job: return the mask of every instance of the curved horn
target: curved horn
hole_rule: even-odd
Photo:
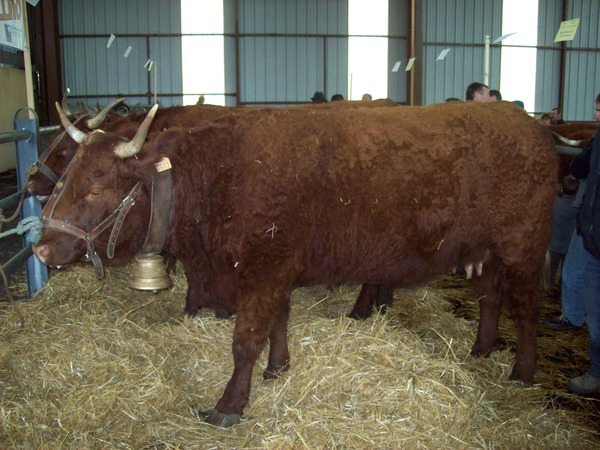
[[[61,103],[62,103],[62,108],[66,115],[73,115],[68,106],[67,99],[67,98],[70,93],[70,89],[68,87],[67,90],[64,92]]]
[[[582,140],[572,140],[564,137],[557,133],[553,131],[550,132],[555,136],[562,142],[570,146],[577,147],[581,146]]]
[[[103,110],[94,117],[87,120],[87,125],[89,129],[94,129],[101,125],[112,108],[118,104],[126,100],[126,98],[119,98],[114,101],[106,106]]]
[[[78,129],[70,122],[65,113],[58,102],[55,102],[55,104],[61,123],[67,132],[74,141],[79,144],[83,143],[87,138],[87,134]]]
[[[123,159],[134,156],[141,151],[143,145],[146,138],[153,119],[159,106],[158,104],[155,104],[149,112],[139,128],[134,138],[130,142],[118,144],[114,151],[117,156]]]

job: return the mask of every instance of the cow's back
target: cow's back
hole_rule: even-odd
[[[556,157],[548,132],[520,109],[508,103],[488,104],[458,103],[419,107],[313,111],[282,110],[252,114],[238,120],[233,139],[238,160],[233,183],[236,194],[234,210],[243,211],[244,244],[238,241],[240,248],[258,248],[265,243],[307,271],[321,274],[319,281],[391,282],[398,278],[417,282],[449,267],[480,256],[491,247],[502,248],[500,258],[517,260],[522,264],[533,263],[547,243],[556,169]],[[402,259],[410,259],[413,267],[405,267]]]

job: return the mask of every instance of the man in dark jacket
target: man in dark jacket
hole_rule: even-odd
[[[568,390],[577,394],[586,395],[600,390],[600,130],[600,126],[588,146],[572,161],[570,168],[572,175],[579,179],[587,178],[588,180],[584,198],[579,210],[577,218],[577,230],[582,239],[586,253],[585,258],[584,281],[585,285],[584,294],[585,320],[589,332],[591,343],[589,350],[590,362],[590,367],[589,371],[578,377],[571,379],[567,385]],[[594,118],[596,121],[600,120],[600,94],[596,97]]]

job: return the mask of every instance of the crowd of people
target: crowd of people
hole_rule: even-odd
[[[579,155],[575,156],[570,165],[570,177],[578,182],[577,194],[572,198],[570,215],[576,215],[575,224],[562,266],[562,274],[560,286],[562,315],[545,320],[545,326],[557,331],[570,331],[586,326],[590,337],[590,345],[588,353],[590,358],[590,369],[583,374],[570,380],[567,384],[567,389],[575,394],[586,395],[600,391],[600,199],[599,195],[600,185],[600,137],[597,130],[588,144]],[[600,123],[600,93],[595,98],[594,120]],[[564,123],[559,109],[555,108],[550,115],[552,120]],[[557,229],[552,231],[558,233]]]

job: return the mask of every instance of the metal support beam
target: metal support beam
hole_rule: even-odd
[[[29,139],[17,141],[16,146],[17,177],[18,191],[25,189],[24,185],[27,178],[27,170],[38,160],[37,137],[38,127],[37,114],[32,110],[28,108],[20,108],[15,114],[13,120],[15,130],[27,130],[30,136]],[[48,277],[48,268],[32,255],[26,260],[26,272],[29,295],[30,297],[43,287],[47,281]],[[40,217],[42,208],[40,204],[34,196],[25,197],[21,212],[21,220],[31,216],[35,216]],[[17,119],[18,116],[21,111],[28,111],[34,115],[35,119]],[[24,248],[28,245],[23,238]]]

